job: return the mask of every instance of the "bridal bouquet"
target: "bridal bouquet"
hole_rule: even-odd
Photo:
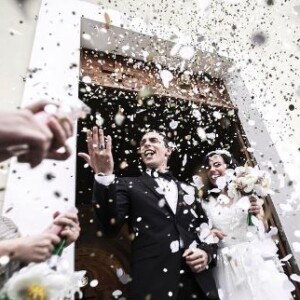
[[[258,169],[258,167],[241,166],[234,169],[228,169],[225,176],[218,178],[216,182],[219,190],[223,190],[226,186],[228,196],[231,198],[236,198],[240,195],[244,196],[239,201],[245,210],[249,210],[251,199],[250,201],[249,196],[255,197],[259,205],[263,205],[263,201],[255,196],[264,197],[273,193],[271,189],[271,178],[269,173],[265,171]],[[251,212],[248,215],[248,224],[253,225],[251,218]]]
[[[227,186],[228,192],[229,197],[235,197],[239,191],[243,195],[249,195],[254,194],[260,197],[264,197],[272,193],[271,188],[270,190],[271,184],[271,179],[270,174],[265,171],[261,170],[256,167],[243,166],[241,167],[237,167],[232,173],[232,170],[228,170],[229,181]]]
[[[63,263],[58,263],[55,269],[49,262],[37,263],[32,263],[15,273],[5,284],[1,292],[0,299],[3,300],[58,300],[71,299],[77,292],[81,297],[80,286],[80,282],[86,271],[73,272]]]

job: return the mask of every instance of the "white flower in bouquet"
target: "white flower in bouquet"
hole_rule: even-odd
[[[80,281],[86,271],[75,272],[67,271],[66,268],[58,268],[57,270],[53,270],[47,262],[36,264],[31,264],[17,272],[10,278],[1,292],[7,296],[3,299],[14,300],[61,300],[72,297],[76,293],[80,293]]]
[[[238,191],[244,194],[256,194],[264,197],[272,192],[270,188],[271,184],[271,178],[268,172],[260,170],[256,167],[251,167],[246,166],[242,167],[238,167],[235,169],[235,173],[232,177],[228,185],[228,192],[229,196],[236,196]]]
[[[255,184],[254,189],[255,193],[259,196],[263,196],[264,197],[269,194],[269,195],[273,194],[273,191],[270,189],[271,185],[271,178],[270,174],[264,171],[260,171],[260,175],[258,178],[258,182]]]

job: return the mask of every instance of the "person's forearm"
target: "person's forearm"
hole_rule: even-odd
[[[0,257],[5,256],[9,256],[10,259],[15,259],[17,255],[18,241],[18,239],[12,239],[10,240],[6,240],[0,241]]]

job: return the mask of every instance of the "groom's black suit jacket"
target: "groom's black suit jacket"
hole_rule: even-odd
[[[104,234],[113,235],[117,234],[124,222],[128,223],[130,231],[134,233],[135,237],[132,243],[132,300],[143,300],[147,295],[151,295],[149,299],[154,300],[177,299],[182,251],[171,251],[171,247],[181,238],[186,248],[194,241],[198,242],[198,247],[206,251],[211,259],[208,269],[198,274],[194,273],[197,281],[203,292],[211,299],[218,299],[211,268],[215,265],[216,245],[210,245],[200,242],[197,236],[196,231],[200,224],[208,220],[198,199],[193,199],[191,193],[187,193],[184,184],[176,181],[178,188],[178,201],[176,214],[173,213],[163,195],[157,191],[158,186],[154,178],[145,173],[141,177],[119,178],[113,183],[108,186],[101,185],[95,181],[93,192],[93,200],[100,227]],[[187,201],[184,200],[185,195]]]

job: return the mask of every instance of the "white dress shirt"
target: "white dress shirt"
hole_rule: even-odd
[[[176,214],[176,210],[178,199],[178,188],[174,180],[169,181],[164,178],[160,177],[153,177],[153,178],[156,182],[158,184],[159,190],[164,196],[173,213]],[[95,180],[100,184],[107,186],[113,182],[115,178],[114,174],[110,175],[102,176],[95,174]],[[151,174],[152,170],[147,168],[146,173],[151,176]]]

